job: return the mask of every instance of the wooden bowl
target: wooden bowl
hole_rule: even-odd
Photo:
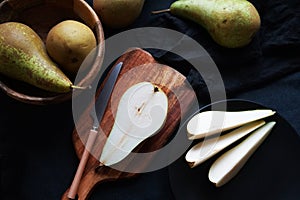
[[[93,31],[95,35],[99,48],[96,49],[96,55],[89,70],[79,82],[77,86],[89,86],[96,76],[101,67],[104,54],[104,35],[102,25],[97,15],[91,7],[83,0],[5,0],[0,3],[0,23],[11,21],[20,22],[30,26],[33,30],[37,32],[44,42],[46,40],[47,34],[52,27],[60,22],[68,19],[80,21],[90,27]],[[50,93],[21,82],[8,78],[4,76],[0,76],[0,88],[9,96],[19,101],[32,104],[43,105],[63,102],[72,99],[72,92],[62,94]]]

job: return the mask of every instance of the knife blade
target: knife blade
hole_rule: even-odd
[[[91,109],[90,114],[93,120],[93,124],[91,129],[88,135],[88,137],[82,157],[79,164],[75,175],[68,193],[68,198],[71,199],[75,199],[80,181],[85,167],[89,156],[89,152],[91,151],[95,141],[98,131],[99,126],[104,114],[109,100],[115,84],[122,67],[123,63],[121,62],[114,67],[102,89],[101,92],[95,102],[95,109]]]
[[[101,121],[103,116],[109,100],[113,89],[116,82],[118,76],[121,70],[123,63],[121,62],[117,64],[112,71],[101,92],[95,103],[95,109],[92,109],[90,113],[91,116],[93,120],[93,126],[92,128],[96,130],[99,128],[99,121]]]

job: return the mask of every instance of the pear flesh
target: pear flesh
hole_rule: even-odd
[[[196,115],[188,122],[187,127],[187,131],[188,139],[192,140],[194,139],[198,139],[213,135],[228,130],[238,127],[247,123],[251,122],[271,116],[276,112],[268,109],[258,109],[256,110],[252,110],[232,112],[216,111],[210,111],[202,112]]]
[[[272,121],[257,130],[249,136],[242,142],[238,145],[225,153],[214,162],[211,167],[209,171],[209,180],[215,184],[217,188],[225,184],[233,178],[242,168],[248,160],[257,149],[267,137],[276,123]]]
[[[142,82],[130,87],[121,98],[117,111],[114,125],[105,144],[100,158],[100,162],[103,165],[110,166],[121,161],[130,154],[131,151],[143,141],[149,137],[157,133],[163,126],[167,117],[168,105],[168,99],[165,93],[158,87],[148,82]]]
[[[219,152],[227,147],[245,136],[265,124],[265,121],[261,120],[253,122],[252,122],[242,126],[230,132],[223,135],[218,138],[211,138],[200,142],[191,148],[187,153],[185,157],[186,160],[191,168],[193,168],[204,162]]]
[[[49,57],[43,42],[36,32],[26,25],[18,22],[7,22],[0,25],[0,73],[11,78],[22,81],[44,90],[57,93],[62,93],[69,92],[72,86],[72,82],[68,78]]]
[[[252,39],[260,27],[260,23],[261,23],[259,14],[255,7],[249,2],[245,0],[178,0],[171,5],[170,10],[172,14],[191,20],[199,24],[205,28],[211,36],[215,42],[222,46],[230,48],[235,48],[242,47],[250,43]]]

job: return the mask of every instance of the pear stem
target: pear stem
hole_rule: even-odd
[[[158,14],[166,12],[170,12],[170,9],[164,9],[162,10],[152,11],[152,14]]]

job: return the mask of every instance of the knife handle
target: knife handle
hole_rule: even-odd
[[[88,160],[90,151],[91,151],[97,136],[98,131],[93,129],[91,129],[89,134],[88,135],[88,139],[86,143],[84,151],[79,164],[75,175],[71,185],[68,194],[68,198],[71,199],[75,199],[77,194],[77,192],[80,182],[81,178],[85,168],[86,164]]]

